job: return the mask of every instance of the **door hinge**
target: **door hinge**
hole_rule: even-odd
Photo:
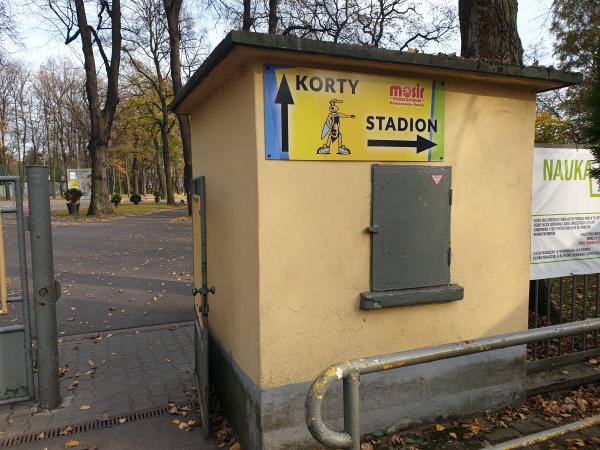
[[[451,189],[449,189],[449,204],[452,205],[453,201],[453,190]]]
[[[370,233],[371,234],[376,234],[379,232],[379,228],[378,225],[373,225],[371,226],[366,228],[366,232]]]
[[[214,294],[215,294],[216,290],[215,287],[208,288],[204,288],[204,287],[199,289],[197,288],[192,288],[192,293],[194,296],[198,294],[203,295],[208,295],[209,293]]]
[[[447,253],[447,257],[448,265],[452,264],[451,263],[451,247],[448,247]]]

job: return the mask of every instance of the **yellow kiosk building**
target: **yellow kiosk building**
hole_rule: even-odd
[[[210,285],[216,286],[209,312],[211,381],[246,449],[315,448],[304,421],[304,401],[311,382],[324,369],[335,362],[527,329],[531,183],[536,93],[577,83],[578,75],[542,68],[509,66],[448,56],[408,53],[259,34],[232,32],[211,54],[174,101],[174,110],[191,117],[194,176],[205,176],[205,213]],[[448,415],[475,412],[507,403],[522,394],[525,380],[525,348],[517,347],[364,376],[361,382],[361,420],[364,432]],[[341,409],[334,394],[326,407],[332,426],[340,428]]]

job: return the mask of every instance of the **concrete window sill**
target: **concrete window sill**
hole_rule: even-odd
[[[361,294],[360,303],[360,309],[366,310],[371,309],[376,309],[423,304],[453,301],[463,299],[464,295],[464,288],[457,284],[449,284],[451,285],[436,286],[412,289],[408,289],[376,292],[365,292]]]

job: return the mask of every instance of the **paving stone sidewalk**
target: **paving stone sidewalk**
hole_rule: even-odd
[[[40,433],[50,429],[61,428],[96,420],[105,420],[110,417],[148,409],[168,406],[169,402],[182,403],[190,401],[195,393],[193,371],[193,323],[179,323],[83,335],[70,336],[59,339],[59,351],[60,365],[64,373],[61,379],[62,406],[52,411],[40,411],[31,403],[0,407],[0,441],[9,438],[29,433]]]

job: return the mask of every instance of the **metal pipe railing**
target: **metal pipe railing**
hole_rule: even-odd
[[[470,340],[385,355],[345,361],[332,366],[322,372],[312,384],[308,392],[305,403],[306,423],[311,434],[320,444],[333,448],[350,448],[354,450],[360,450],[360,409],[359,393],[360,375],[457,357],[526,344],[533,342],[600,330],[600,318],[581,321]],[[344,432],[331,430],[325,425],[322,415],[322,405],[329,388],[343,378]],[[547,440],[554,436],[552,429],[540,433]],[[584,418],[585,423],[583,428],[591,427],[598,422]],[[519,440],[505,442],[500,448],[521,448],[506,446]]]
[[[8,314],[8,282],[6,272],[5,260],[4,237],[2,221],[2,211],[0,211],[0,315]]]
[[[31,165],[26,167],[26,172],[28,183],[29,224],[30,236],[33,296],[36,318],[36,340],[38,355],[37,375],[39,390],[39,403],[41,407],[52,409],[60,404],[59,362],[58,357],[56,303],[60,295],[60,290],[54,275],[52,236],[50,213],[49,187],[48,183],[49,171],[48,167]]]

